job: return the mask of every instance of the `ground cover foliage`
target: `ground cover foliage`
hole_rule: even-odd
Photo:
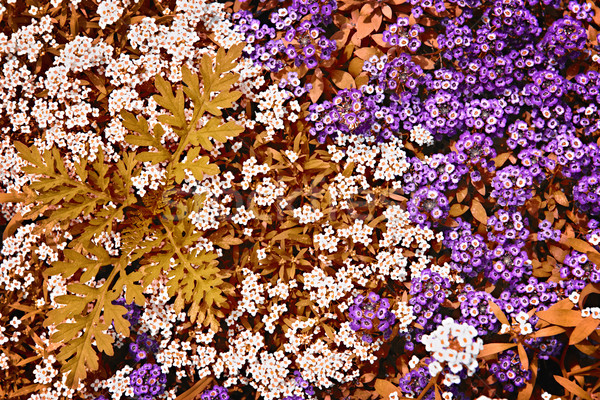
[[[377,399],[597,399],[600,395],[600,117],[599,8],[592,2],[541,0],[238,1],[230,2],[136,0],[2,0],[0,7],[1,216],[3,220],[0,271],[0,396],[18,399]]]

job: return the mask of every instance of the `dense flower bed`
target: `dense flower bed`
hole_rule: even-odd
[[[600,8],[592,2],[557,0],[286,0],[211,2],[203,0],[0,0],[0,131],[0,211],[4,226],[0,258],[0,397],[36,400],[72,398],[101,400],[284,399],[600,399],[600,118],[597,100],[600,104]]]

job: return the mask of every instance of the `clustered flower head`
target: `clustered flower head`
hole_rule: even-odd
[[[262,66],[271,71],[277,72],[284,68],[287,64],[282,57],[286,57],[296,67],[304,65],[309,69],[313,69],[318,66],[320,62],[329,60],[336,49],[336,41],[326,37],[324,28],[332,23],[332,16],[337,7],[337,2],[333,0],[328,1],[310,0],[293,0],[291,5],[274,10],[270,13],[269,24],[254,17],[251,11],[241,10],[234,14],[233,18],[236,24],[235,29],[244,34],[247,42],[252,45],[250,50],[245,50],[248,57],[258,66]],[[283,32],[283,38],[277,38],[277,32]]]
[[[136,399],[141,400],[154,400],[156,396],[164,393],[166,387],[167,377],[161,370],[159,365],[150,363],[146,363],[130,373],[130,384],[133,389]]]
[[[349,307],[350,326],[351,330],[364,332],[362,336],[362,340],[369,343],[373,341],[373,334],[382,333],[384,340],[391,336],[393,326],[396,321],[396,316],[390,310],[390,301],[373,292],[369,292],[366,296],[362,295],[358,295],[354,299],[353,305]]]
[[[483,340],[479,338],[477,331],[474,327],[467,324],[460,324],[456,322],[451,318],[446,318],[441,323],[431,334],[422,336],[421,341],[425,346],[426,350],[430,353],[434,361],[428,365],[429,373],[434,377],[444,369],[443,364],[451,371],[445,374],[445,381],[446,386],[460,382],[459,373],[466,370],[466,376],[472,376],[478,368],[478,365],[476,357],[483,348]]]
[[[560,281],[560,285],[565,289],[565,294],[568,296],[574,291],[583,289],[588,282],[596,283],[600,283],[600,268],[588,258],[589,257],[585,254],[574,250],[566,256],[563,264],[560,270],[560,275],[563,280]]]
[[[229,400],[230,397],[226,388],[218,385],[215,385],[210,389],[205,390],[200,396],[200,400]]]
[[[146,333],[139,333],[136,338],[135,342],[129,343],[129,351],[132,356],[137,363],[147,358],[149,354],[152,354],[158,351],[158,342],[153,339]]]
[[[502,385],[505,391],[511,393],[517,389],[524,386],[531,376],[531,370],[523,370],[521,362],[515,351],[511,350],[508,350],[499,356],[498,361],[490,365],[490,370]]]
[[[442,306],[447,297],[446,291],[451,287],[450,281],[446,278],[442,277],[440,274],[429,269],[424,269],[421,273],[419,278],[413,280],[410,290],[411,297],[408,302],[413,306],[413,312],[415,316],[418,316],[416,320],[425,330],[429,330],[441,322],[442,315],[436,311]]]
[[[383,35],[382,40],[392,46],[407,47],[410,51],[414,52],[421,46],[421,42],[419,39],[419,35],[424,32],[424,28],[418,24],[409,25],[409,17],[399,17],[396,23],[390,25],[387,29],[383,31]]]
[[[430,227],[441,222],[448,216],[449,206],[447,197],[440,191],[436,189],[428,187],[425,187],[418,190],[413,194],[409,203],[408,204],[408,210],[413,221],[422,226]]]

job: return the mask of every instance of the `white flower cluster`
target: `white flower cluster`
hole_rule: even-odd
[[[268,314],[263,316],[262,321],[265,325],[265,330],[272,334],[275,330],[276,326],[274,322],[278,321],[284,312],[288,311],[287,305],[285,303],[281,304],[271,304],[271,312]]]
[[[261,206],[269,206],[274,203],[277,198],[283,196],[286,188],[286,184],[282,182],[275,182],[273,179],[265,177],[260,184],[258,184],[255,191],[255,195],[254,199],[255,203]]]
[[[241,183],[243,189],[245,190],[249,189],[252,178],[256,175],[260,173],[264,174],[268,173],[270,169],[268,164],[257,165],[257,160],[255,157],[251,157],[244,162],[242,168],[242,175],[245,177]]]
[[[424,128],[420,124],[413,127],[410,132],[410,141],[415,143],[421,146],[428,146],[433,145],[434,141],[431,132]]]
[[[407,302],[397,302],[397,308],[393,309],[392,312],[398,319],[399,332],[408,332],[408,328],[411,323],[416,320],[416,316],[413,313],[413,306],[408,304]]]
[[[246,210],[245,206],[243,204],[242,206],[238,208],[236,214],[232,217],[232,221],[238,224],[243,225],[245,226],[250,220],[256,218],[255,213],[251,210]]]
[[[335,231],[328,223],[324,226],[323,233],[315,234],[313,239],[315,246],[316,250],[325,250],[329,252],[329,253],[333,253],[337,251],[337,245],[340,239],[335,235]]]
[[[353,243],[361,243],[365,246],[367,246],[372,242],[372,238],[373,228],[367,225],[365,225],[363,220],[359,219],[354,221],[354,224],[350,228],[344,229],[338,229],[337,233],[339,237],[344,238],[352,237]]]
[[[262,275],[254,273],[245,267],[242,271],[246,277],[244,279],[241,284],[241,293],[243,297],[235,310],[232,310],[226,320],[227,326],[232,326],[236,321],[240,317],[246,312],[253,316],[256,316],[258,309],[258,305],[262,304],[266,301],[264,294],[265,289],[264,285],[258,283]]]
[[[302,208],[298,208],[293,210],[293,217],[299,219],[299,224],[307,224],[316,222],[324,216],[323,212],[318,209],[313,209],[309,204],[305,204]]]
[[[468,376],[472,376],[475,372],[478,366],[476,358],[483,347],[483,340],[477,337],[477,329],[469,325],[456,323],[452,318],[446,318],[431,334],[422,336],[421,341],[432,355],[433,361],[428,365],[431,376],[435,376],[443,370],[442,364],[446,363],[452,373],[445,374],[444,384],[449,387],[451,384],[460,383],[460,378],[457,374],[466,368]]]
[[[377,359],[374,353],[378,351],[383,343],[381,339],[376,340],[372,343],[368,343],[362,340],[350,327],[350,322],[345,322],[341,324],[340,330],[334,333],[334,341],[338,346],[342,344],[349,349],[352,349],[353,353],[363,361],[367,361],[373,364]]]
[[[43,364],[37,364],[34,369],[34,374],[35,376],[34,383],[46,384],[51,383],[54,377],[58,374],[58,370],[53,367],[53,364],[57,361],[53,355],[49,355],[47,358],[43,358]]]

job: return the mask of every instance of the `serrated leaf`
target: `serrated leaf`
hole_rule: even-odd
[[[213,150],[213,145],[208,138],[212,138],[221,143],[225,143],[228,137],[235,137],[244,131],[244,128],[231,121],[221,125],[221,119],[216,117],[212,117],[205,126],[193,132],[190,136],[189,140],[191,144],[196,146],[200,145],[204,148],[209,151]]]
[[[170,111],[175,119],[173,125],[180,128],[186,126],[186,120],[184,112],[185,109],[183,92],[179,89],[174,97],[171,84],[159,75],[155,76],[155,86],[161,95],[154,95],[153,98],[157,104]]]
[[[232,92],[222,92],[217,95],[214,99],[209,102],[205,103],[205,107],[206,111],[216,116],[221,116],[222,112],[219,108],[229,108],[233,103],[241,97],[242,93],[238,91],[234,91]]]
[[[95,329],[94,332],[94,336],[96,341],[96,345],[98,349],[107,355],[110,356],[114,355],[114,351],[112,345],[114,338],[110,335]]]
[[[125,128],[139,133],[143,135],[148,134],[149,128],[147,121],[143,116],[135,116],[129,112],[125,110],[121,110],[120,114],[123,119],[122,124]],[[128,141],[127,137],[124,138]],[[129,136],[134,136],[133,134]]]

